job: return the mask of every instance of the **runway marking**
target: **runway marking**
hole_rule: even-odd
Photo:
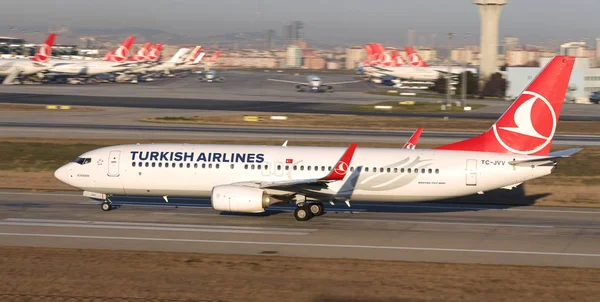
[[[0,233],[0,236],[42,237],[55,238],[99,239],[110,240],[150,241],[202,243],[225,244],[256,245],[281,246],[310,247],[339,248],[373,249],[386,250],[428,251],[441,252],[481,253],[500,254],[555,256],[597,257],[600,257],[600,254],[574,253],[545,252],[533,251],[507,250],[464,249],[452,248],[437,248],[419,247],[397,246],[358,245],[336,244],[300,243],[293,242],[245,241],[219,240],[187,239],[165,238],[139,237],[92,236],[82,235],[50,234],[21,233]]]
[[[453,222],[431,221],[405,220],[379,219],[366,219],[360,218],[356,219],[348,218],[324,218],[325,220],[346,221],[361,221],[384,222],[409,223],[420,224],[450,225],[480,226],[505,227],[520,227],[543,228],[554,228],[554,226],[544,225],[538,225],[516,224],[488,223],[473,223]]]
[[[242,228],[237,228],[229,226],[220,227],[216,226],[208,227],[170,227],[168,226],[162,227],[158,225],[154,226],[135,225],[115,224],[87,224],[65,223],[37,222],[12,222],[0,222],[0,226],[31,226],[48,227],[71,228],[83,228],[106,229],[131,230],[169,231],[188,232],[228,233],[243,234],[283,235],[296,235],[300,236],[310,234],[310,232],[289,230],[287,231],[281,231],[276,229],[270,230],[266,228],[263,230],[254,230]]]
[[[500,205],[485,207],[459,206],[461,205],[451,206],[445,206],[413,205],[398,205],[400,204],[392,205],[375,204],[361,203],[355,203],[353,204],[368,207],[376,207],[399,208],[416,208],[439,209],[468,210],[497,210],[504,211],[527,212],[540,212],[563,213],[568,213],[591,214],[600,214],[600,211],[591,211],[569,210],[529,209],[502,208],[499,209]]]
[[[497,210],[504,211],[527,212],[565,213],[578,214],[600,214],[600,209],[596,211],[574,210],[560,210],[537,208],[539,209],[528,208],[530,209],[516,208],[499,208],[503,205],[475,206],[462,206],[462,204],[450,205],[420,205],[382,204],[359,202],[361,203],[352,203],[355,205],[366,207],[399,208],[411,208],[463,210]],[[0,195],[21,195],[44,196],[64,196],[73,197],[84,196],[79,194],[57,193],[9,192],[4,192],[0,191]],[[139,202],[115,201],[115,204],[132,205],[151,205],[153,206],[160,205],[158,197],[144,196],[131,196],[130,199],[156,199],[158,203],[141,203]],[[189,203],[175,203],[163,204],[166,205],[173,205],[191,207],[197,207],[201,208],[206,207],[210,207],[207,201],[205,206],[200,201],[195,204]],[[366,211],[366,209],[355,209],[352,211]],[[202,200],[206,198],[198,198],[194,200],[196,201]],[[274,207],[270,207],[274,210],[279,208]],[[279,207],[281,209],[287,209],[289,208]],[[343,211],[347,209],[341,209],[338,211]]]
[[[39,219],[13,218],[7,218],[2,221],[15,222],[27,222],[50,223],[80,224],[103,225],[121,225],[144,226],[154,226],[175,227],[208,228],[231,229],[256,230],[271,230],[294,231],[298,231],[311,232],[318,231],[318,229],[310,228],[288,228],[266,227],[253,227],[241,226],[219,225],[184,224],[153,223],[135,222],[104,221],[69,220]]]
[[[43,196],[60,196],[79,197],[85,197],[81,194],[77,194],[59,193],[43,193],[23,192],[12,192],[0,191],[0,195],[24,195]]]

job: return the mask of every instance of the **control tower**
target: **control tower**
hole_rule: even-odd
[[[473,0],[473,3],[479,6],[479,10],[481,21],[480,56],[480,79],[484,80],[497,71],[498,38],[498,30],[499,18],[502,8],[502,6],[507,4],[507,0]]]

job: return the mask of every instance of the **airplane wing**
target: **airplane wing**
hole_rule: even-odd
[[[542,156],[523,159],[515,160],[509,162],[510,165],[520,166],[541,165],[545,164],[549,162],[556,162],[562,159],[568,158],[569,157],[582,150],[581,148],[573,148],[549,153],[548,156]]]
[[[407,142],[403,147],[405,149],[415,149],[416,146],[420,138],[423,128],[418,128],[413,134]]]
[[[352,81],[335,82],[329,83],[324,83],[321,85],[340,85],[354,83],[363,82],[359,80],[354,80]]]
[[[318,192],[324,189],[328,189],[328,183],[343,180],[349,170],[350,164],[356,148],[357,144],[353,142],[348,148],[328,174],[320,178],[302,179],[277,181],[245,182],[233,184],[236,185],[249,186],[256,187],[267,190],[283,191],[293,193],[301,193],[309,197],[322,198],[336,193],[334,192]]]
[[[291,81],[276,79],[266,79],[270,81],[271,81],[287,83],[294,84],[305,85],[309,85],[305,82],[301,82]]]

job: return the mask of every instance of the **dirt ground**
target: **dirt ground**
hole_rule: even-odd
[[[597,301],[600,296],[600,269],[593,269],[465,264],[452,264],[388,261],[377,261],[342,259],[290,258],[268,255],[249,256],[129,251],[62,249],[19,247],[0,247],[0,301],[266,301],[469,301]]]

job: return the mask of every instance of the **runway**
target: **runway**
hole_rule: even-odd
[[[167,124],[152,124],[135,122],[127,124],[71,123],[29,122],[18,122],[0,122],[0,137],[36,137],[77,138],[86,137],[120,139],[138,138],[167,139],[181,138],[188,139],[234,139],[238,138],[251,139],[272,139],[306,141],[321,141],[325,140],[371,142],[398,142],[411,136],[413,131],[383,130],[340,129],[301,128],[222,126]],[[422,143],[447,143],[476,136],[479,132],[427,131],[422,134]],[[556,134],[553,141],[553,145],[582,146],[600,146],[600,135],[582,135]]]
[[[88,106],[171,109],[220,111],[314,113],[337,114],[352,114],[374,116],[423,117],[436,117],[496,119],[506,110],[510,102],[495,100],[468,100],[467,103],[486,103],[487,107],[470,112],[431,112],[427,113],[397,112],[351,111],[347,108],[354,105],[365,105],[385,101],[415,100],[421,102],[442,102],[442,99],[372,95],[363,91],[387,91],[385,87],[379,87],[366,83],[359,83],[341,86],[335,93],[297,93],[292,84],[285,84],[267,81],[266,78],[284,78],[289,80],[304,81],[306,75],[290,75],[243,71],[226,71],[228,82],[215,84],[199,83],[195,77],[159,79],[155,82],[135,85],[127,84],[75,85],[23,85],[0,87],[0,103],[39,104],[53,104],[77,106]],[[561,120],[582,121],[600,121],[600,106],[575,104],[565,104],[561,114]],[[336,81],[353,80],[353,75],[324,75],[324,80]]]
[[[39,193],[23,191],[0,191],[0,237],[4,245],[167,251],[238,254],[395,260],[552,266],[600,267],[600,209],[537,207],[524,206],[520,207],[439,203],[354,203],[350,209],[343,204],[327,207],[327,214],[304,223],[293,220],[292,206],[274,206],[263,214],[226,214],[213,211],[207,199],[194,200],[171,197],[168,207],[161,198],[115,197],[113,202],[122,206],[110,212],[102,212],[97,204],[74,192]]]

